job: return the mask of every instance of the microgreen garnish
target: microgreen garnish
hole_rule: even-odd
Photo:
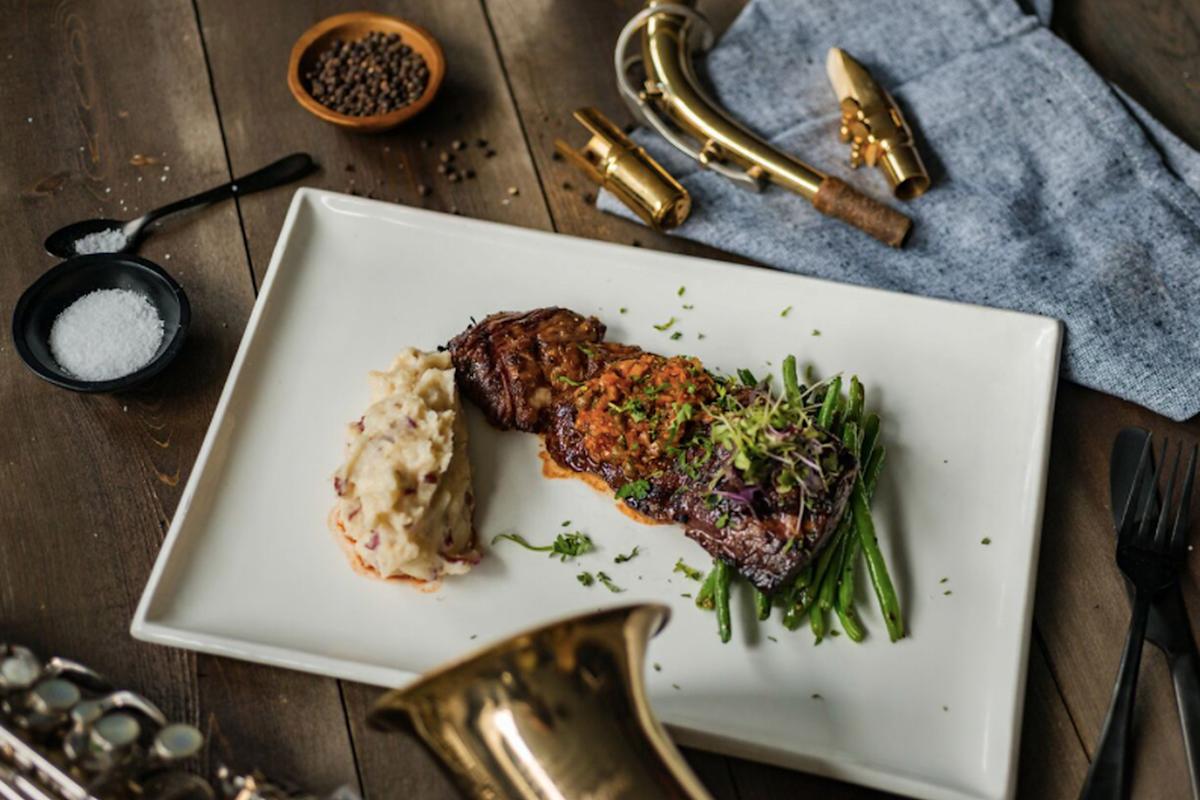
[[[595,357],[595,350],[586,344],[582,343],[577,343],[577,348],[582,352],[589,357]]]
[[[594,584],[594,578],[592,574],[586,571],[584,572],[580,572],[576,577],[580,584],[586,587]]]
[[[573,387],[579,387],[585,385],[585,381],[578,381],[571,378],[565,375],[557,375],[557,380],[563,383],[565,383]]]
[[[653,327],[657,330],[661,331],[665,331],[672,327],[677,321],[676,317],[672,316],[669,320],[664,323],[659,324],[655,324]]]
[[[730,516],[728,512],[724,512],[716,520],[715,524],[718,529],[723,529],[727,527],[729,523]]]
[[[688,578],[697,581],[702,581],[704,576],[703,572],[688,565],[682,559],[678,559],[674,567],[673,572],[678,572],[683,574]]]
[[[618,554],[614,559],[614,563],[620,564],[631,560],[639,554],[640,550],[640,546],[635,546],[632,551],[627,554]]]
[[[601,571],[596,573],[596,579],[606,587],[610,592],[619,593],[623,591],[623,589],[614,583],[606,573]]]
[[[780,313],[780,317],[786,318],[789,315],[793,308],[793,306],[789,305],[783,309]]]
[[[649,495],[650,485],[647,479],[640,479],[625,484],[618,489],[615,495],[616,499],[623,500],[631,498],[637,500],[645,499]]]
[[[577,531],[559,534],[552,544],[543,546],[533,545],[518,533],[502,533],[492,539],[493,544],[500,540],[510,540],[531,551],[540,552],[548,552],[552,558],[557,556],[564,562],[571,558],[584,554],[594,549],[593,543],[586,534]]]

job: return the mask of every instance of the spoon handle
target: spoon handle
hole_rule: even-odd
[[[154,221],[181,211],[209,204],[236,196],[240,196],[279,186],[304,177],[316,169],[316,165],[308,153],[296,153],[280,159],[252,173],[219,186],[148,212],[140,220],[139,230]]]

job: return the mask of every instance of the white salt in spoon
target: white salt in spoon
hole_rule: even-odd
[[[272,188],[300,179],[315,170],[316,166],[309,154],[297,153],[288,156],[250,174],[209,190],[151,211],[140,217],[130,221],[107,219],[91,219],[73,223],[57,230],[47,237],[43,245],[49,254],[64,258],[93,253],[123,253],[135,251],[150,224],[172,214],[223,200]]]

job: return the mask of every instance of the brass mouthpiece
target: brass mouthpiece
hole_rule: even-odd
[[[711,45],[711,30],[703,16],[692,8],[693,0],[672,3],[649,0],[647,7],[634,16],[619,35],[614,59],[619,88],[630,109],[677,148],[707,168],[757,192],[767,181],[806,197],[819,211],[853,225],[891,246],[901,247],[913,224],[906,216],[866,196],[787,153],[781,152],[732,119],[702,90],[692,63],[693,54]],[[626,56],[632,36],[641,30],[641,55]],[[640,63],[645,74],[640,88],[635,88],[630,72]]]
[[[653,714],[646,699],[643,675],[647,641],[665,624],[670,612],[665,605],[649,604],[625,606],[581,615],[517,635],[382,696],[369,715],[370,725],[381,730],[415,730],[433,753],[445,763],[463,791],[476,800],[550,800],[570,798],[712,800]]]
[[[561,139],[555,141],[556,151],[584,172],[592,181],[608,190],[650,226],[662,230],[676,227],[688,217],[691,209],[691,195],[668,172],[597,109],[588,107],[574,111],[573,117],[591,133],[591,138],[583,148],[577,151]]]
[[[826,69],[838,97],[842,115],[840,134],[842,141],[849,142],[851,147],[850,166],[855,169],[862,164],[877,166],[883,171],[897,199],[907,200],[920,196],[930,187],[930,179],[914,142],[911,130],[894,100],[873,78],[864,66],[841,48],[832,48],[828,53]]]

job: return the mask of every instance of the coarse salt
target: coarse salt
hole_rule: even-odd
[[[153,359],[163,339],[164,326],[156,308],[146,296],[138,292],[124,289],[104,289],[91,292],[78,299],[58,315],[52,326],[49,340],[51,353],[62,368],[77,378],[90,381],[112,380],[131,374],[145,366]]]
[[[111,228],[88,234],[75,241],[74,246],[76,254],[81,255],[118,252],[126,246],[128,239],[121,228]]]

